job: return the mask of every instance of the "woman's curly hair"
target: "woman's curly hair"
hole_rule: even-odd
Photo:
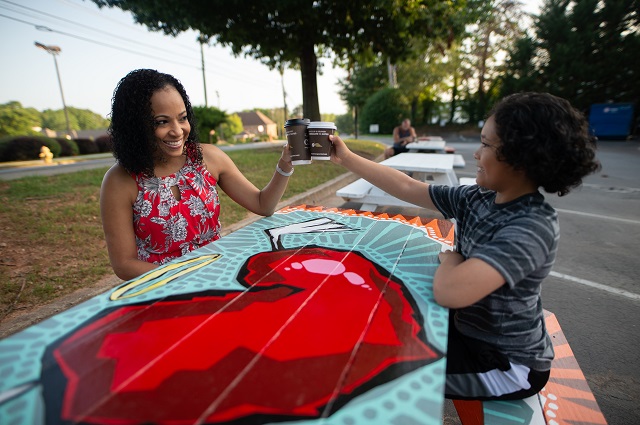
[[[497,135],[501,142],[497,152],[498,157],[516,169],[523,170],[529,178],[535,182],[547,192],[563,196],[582,183],[583,177],[600,169],[600,163],[595,157],[595,138],[590,133],[588,123],[583,115],[566,100],[547,93],[530,93],[513,94],[504,98],[494,106],[489,115],[494,117]]]
[[[111,123],[108,131],[111,137],[114,157],[128,172],[136,174],[143,174],[150,177],[154,177],[154,160],[161,160],[154,134],[156,126],[151,105],[151,98],[154,93],[169,86],[175,88],[183,99],[186,109],[187,119],[191,127],[190,133],[185,143],[185,152],[195,163],[202,163],[202,151],[198,140],[194,113],[187,94],[182,84],[173,76],[149,69],[138,69],[131,72],[119,81],[112,98]]]

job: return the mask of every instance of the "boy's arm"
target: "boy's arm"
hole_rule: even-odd
[[[493,267],[480,259],[474,258],[466,260],[458,252],[448,251],[439,254],[440,264],[434,276],[434,295],[436,302],[442,306],[455,309],[469,306],[480,300],[496,290],[506,283],[502,275]]]
[[[437,210],[431,199],[429,192],[429,184],[416,180],[401,172],[392,168],[369,160],[351,152],[342,140],[337,136],[329,136],[334,146],[331,157],[332,161],[339,164],[378,187],[384,191],[398,198],[416,205],[433,210]]]

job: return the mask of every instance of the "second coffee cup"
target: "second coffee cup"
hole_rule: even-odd
[[[291,159],[292,165],[311,164],[311,156],[307,134],[307,125],[309,124],[309,120],[305,119],[291,119],[286,121],[284,126],[287,139],[291,152]]]
[[[330,160],[332,144],[328,136],[333,135],[337,128],[333,122],[311,121],[308,126],[307,129],[309,141],[311,157],[312,160]]]

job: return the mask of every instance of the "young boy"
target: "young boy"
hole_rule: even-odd
[[[451,309],[448,340],[446,397],[457,399],[519,399],[538,393],[547,382],[554,353],[544,322],[540,291],[541,283],[550,271],[555,259],[559,237],[558,215],[537,189],[563,196],[581,183],[583,177],[598,170],[600,166],[595,157],[595,144],[584,117],[564,99],[542,93],[521,93],[506,97],[494,107],[482,130],[480,148],[473,154],[477,164],[476,185],[453,187],[431,185],[415,180],[403,173],[352,154],[339,137],[331,136],[335,149],[332,160],[396,197],[423,207],[440,211],[446,217],[457,221],[457,252],[450,251],[439,254],[440,265],[434,277],[434,296],[438,303]]]

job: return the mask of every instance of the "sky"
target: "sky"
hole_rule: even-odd
[[[234,56],[229,48],[216,45],[203,47],[205,63],[205,76],[203,80],[200,46],[195,31],[185,32],[174,38],[159,32],[153,32],[134,22],[133,15],[116,8],[98,8],[91,0],[0,0],[0,57],[4,58],[0,71],[0,104],[18,100],[24,107],[32,107],[40,111],[47,109],[62,109],[63,104],[53,56],[42,49],[36,47],[35,42],[50,46],[60,46],[61,53],[56,57],[66,106],[90,110],[107,118],[113,92],[119,80],[132,70],[140,68],[150,68],[173,75],[183,83],[193,106],[205,106],[205,79],[207,104],[231,113],[258,108],[279,108],[283,106],[282,80],[279,73],[254,59]],[[322,74],[318,76],[318,93],[321,113],[344,114],[347,108],[340,98],[338,81],[346,77],[346,71],[332,67],[330,60],[322,59]],[[288,110],[302,104],[301,72],[287,69],[283,75]],[[540,0],[525,1],[525,10],[536,11]]]
[[[62,109],[63,105],[53,56],[42,49],[36,47],[35,42],[50,46],[58,46],[61,50],[57,60],[66,106],[87,109],[106,117],[110,110],[112,94],[119,80],[132,70],[140,68],[149,68],[174,75],[185,87],[193,106],[205,106],[205,96],[200,47],[196,32],[190,31],[174,37],[147,30],[145,26],[135,24],[132,14],[116,8],[98,8],[91,0],[0,0],[0,57],[4,58],[0,71],[0,104],[18,100],[24,107],[32,107],[40,111],[47,109]],[[235,57],[228,47],[204,45],[207,104],[231,113],[258,108],[281,108],[283,104],[282,81],[279,73],[251,58]],[[338,95],[338,80],[346,77],[346,71],[332,68],[330,60],[323,60],[322,75],[318,75],[318,92],[321,113],[343,114],[347,109]],[[287,69],[283,76],[289,111],[302,103],[301,72]],[[54,30],[37,29],[36,25]]]

